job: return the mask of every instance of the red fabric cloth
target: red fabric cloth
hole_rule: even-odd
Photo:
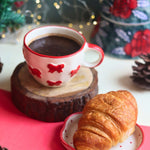
[[[0,90],[0,146],[8,148],[8,150],[64,150],[64,148],[61,143],[59,136],[60,131],[63,124],[63,122],[52,123],[48,123],[32,119],[26,116],[17,109],[13,104],[11,100],[11,93],[3,90]]]
[[[63,123],[63,122],[52,123],[48,123],[32,119],[26,116],[17,109],[13,104],[11,100],[11,93],[3,90],[0,90],[0,146],[8,148],[8,150],[65,150],[61,143],[59,135],[60,135],[60,131],[62,127]],[[144,139],[143,137],[144,142],[143,143],[139,150],[149,150],[150,146],[150,141],[149,143],[150,135],[150,127],[148,126],[141,126],[144,132]]]

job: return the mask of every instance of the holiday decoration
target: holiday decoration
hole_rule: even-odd
[[[132,9],[133,11],[137,6],[137,0],[128,0],[130,1],[122,0],[115,0],[113,4],[110,8],[110,10],[111,14],[112,14],[117,17],[121,17],[120,18],[126,19],[130,17],[132,13]]]
[[[87,0],[61,0],[54,0],[50,1],[38,0],[26,0],[24,6],[22,10],[21,8],[22,13],[25,14],[26,18],[26,23],[28,24],[28,28],[30,28],[30,29],[36,26],[38,26],[42,24],[49,24],[49,23],[53,24],[57,23],[58,24],[64,24],[69,27],[74,27],[75,25],[76,30],[78,30],[82,33],[83,33],[83,29],[97,24],[96,18],[98,14],[99,5],[99,0],[93,0],[95,1]]]
[[[0,9],[0,39],[6,38],[7,34],[6,36],[7,33],[12,33],[14,32],[25,24],[25,17],[21,14],[18,12],[18,14],[15,10],[11,9],[14,7],[15,8],[21,7],[23,5],[23,1],[11,0],[1,0]]]
[[[84,34],[82,29],[88,29],[89,27],[97,24],[96,17],[98,16],[99,4],[99,0],[93,0],[95,1],[87,0],[71,0],[73,1],[67,0],[54,0],[50,1],[38,0],[10,0],[4,1],[6,0],[1,0],[0,11],[0,20],[1,18],[0,27],[0,36],[1,42],[3,38],[4,39],[8,41],[11,41],[8,39],[15,39],[18,38],[18,35],[12,35],[12,33],[16,33],[19,34],[19,28],[26,24],[28,26],[26,26],[29,30],[36,27],[41,25],[42,24],[64,24],[69,27],[72,27]],[[9,35],[11,34],[12,36]]]
[[[77,28],[82,34],[82,29],[86,26],[95,25],[97,24],[96,17],[96,12],[93,10],[96,10],[97,6],[100,6],[97,4],[99,4],[97,0],[91,2],[90,0],[72,0],[74,1],[66,0],[62,1],[60,0],[56,0],[54,3],[54,5],[56,8],[58,12],[58,13],[63,21],[63,22],[67,22],[69,27],[73,27],[73,25],[78,23],[78,28]],[[94,5],[93,6],[93,7],[90,6]]]
[[[131,38],[131,42],[125,45],[124,50],[125,51],[127,55],[129,55],[133,57],[143,54],[145,54],[150,53],[150,30],[148,29],[144,29],[146,30],[142,30],[138,31],[134,34],[132,40]]]
[[[149,10],[150,4],[150,0],[103,0],[102,4],[101,5],[101,17],[99,23],[99,29],[97,30],[98,26],[93,32],[91,40],[95,43],[99,45],[104,49],[105,53],[114,56],[124,58],[132,58],[145,54],[143,55],[150,53],[150,48],[149,50],[150,42],[150,8]]]
[[[61,16],[63,20],[69,22],[69,23],[73,22],[88,21],[91,19],[92,19],[91,16],[92,14],[94,17],[94,12],[90,9],[86,1],[84,0],[83,1],[79,0],[72,0],[74,1],[66,0],[63,1],[57,0],[54,3],[54,5],[58,11],[59,15]]]
[[[133,83],[134,82],[140,86],[141,87],[146,89],[150,89],[150,54],[146,54],[148,55],[141,55],[140,57],[144,62],[144,63],[137,61],[135,61],[136,66],[131,67],[133,68],[133,75],[130,77],[133,79]]]
[[[6,37],[12,38],[13,40],[16,35],[14,37],[14,35],[10,37],[10,33],[14,33],[14,32],[25,24],[28,26],[26,26],[29,30],[31,29],[41,25],[42,24],[64,24],[69,27],[72,27],[84,34],[82,29],[84,29],[97,24],[96,17],[98,16],[99,4],[99,0],[93,0],[95,1],[87,0],[71,0],[73,1],[67,0],[54,0],[50,1],[38,0],[10,0],[4,1],[6,0],[1,0],[0,11],[0,18],[3,22],[0,22],[0,39],[6,39]]]

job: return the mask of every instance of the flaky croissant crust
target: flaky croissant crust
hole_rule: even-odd
[[[75,148],[78,150],[108,150],[113,146],[123,141],[134,132],[137,119],[137,113],[138,113],[136,100],[130,92],[124,90],[121,90],[117,91],[112,91],[105,94],[100,94],[95,97],[88,102],[85,106],[83,110],[83,114],[79,121],[78,125],[78,129],[75,133],[73,139]]]

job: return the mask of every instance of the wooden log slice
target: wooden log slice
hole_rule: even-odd
[[[75,112],[80,112],[83,108],[87,101],[88,101],[96,95],[97,95],[98,91],[98,84],[97,71],[94,69],[92,69],[81,67],[76,76],[70,81],[65,86],[52,88],[43,86],[36,81],[34,79],[30,74],[28,70],[27,66],[25,62],[23,62],[16,67],[11,77],[11,82],[12,100],[13,102],[19,110],[28,116],[35,119],[48,122],[54,122],[63,121],[66,117]]]

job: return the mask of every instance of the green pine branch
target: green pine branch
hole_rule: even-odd
[[[25,19],[24,15],[19,14],[16,12],[12,10],[12,7],[14,3],[15,2],[18,0],[0,0],[0,33],[7,32],[8,29],[12,31],[10,32],[14,32],[17,29],[25,24]]]

